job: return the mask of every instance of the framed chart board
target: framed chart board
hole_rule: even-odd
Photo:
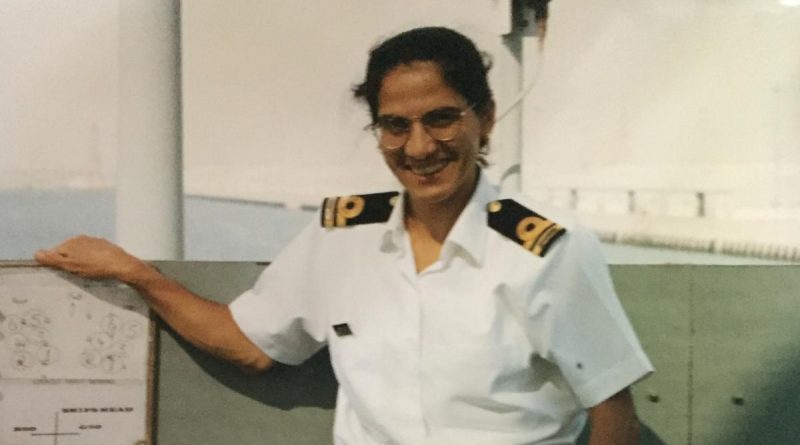
[[[131,288],[116,282],[86,280],[32,264],[0,262],[0,444],[9,445],[148,445],[153,443],[153,389],[156,327],[148,307]]]

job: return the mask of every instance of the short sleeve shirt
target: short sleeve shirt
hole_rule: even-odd
[[[522,194],[504,195],[481,174],[474,194],[445,240],[438,261],[417,274],[409,239],[402,220],[402,197],[387,222],[331,229],[310,225],[265,270],[254,286],[230,304],[232,315],[244,333],[275,361],[297,365],[327,344],[339,385],[334,428],[335,444],[573,444],[586,422],[586,409],[599,403],[652,372],[652,365],[643,351],[617,297],[595,236],[560,210],[537,207],[535,211],[568,229],[543,256],[534,255],[487,225],[487,203],[507,196],[527,206],[535,205]]]

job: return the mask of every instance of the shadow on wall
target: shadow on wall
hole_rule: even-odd
[[[313,407],[325,409],[334,409],[338,384],[331,367],[328,349],[324,348],[300,366],[289,366],[278,363],[264,375],[248,375],[231,363],[218,359],[198,349],[183,339],[163,322],[160,322],[161,328],[165,330],[197,366],[223,386],[243,396],[267,406],[286,411],[299,407]]]
[[[763,370],[764,377],[769,383],[757,390],[756,399],[752,401],[744,400],[742,407],[748,415],[724,416],[721,423],[716,428],[719,439],[714,443],[730,445],[747,445],[758,444],[787,445],[800,443],[800,378],[800,352],[796,352],[791,365],[782,367],[771,367],[765,362],[754,362],[753,366],[759,368],[772,368]]]

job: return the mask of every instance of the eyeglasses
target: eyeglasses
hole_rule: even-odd
[[[445,107],[432,110],[420,116],[406,117],[391,115],[380,115],[375,122],[369,126],[372,130],[377,140],[380,149],[389,151],[398,149],[404,146],[409,139],[412,123],[417,120],[422,124],[428,134],[434,139],[441,142],[446,142],[455,138],[461,129],[462,119],[473,106],[469,106],[465,109],[454,107]]]

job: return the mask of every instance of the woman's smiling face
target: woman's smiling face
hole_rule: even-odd
[[[460,121],[454,124],[459,126],[459,130],[451,140],[439,141],[430,136],[419,120],[413,120],[406,144],[394,150],[384,150],[385,161],[393,173],[405,188],[411,203],[429,205],[442,204],[446,205],[469,199],[477,177],[479,151],[481,139],[487,137],[493,125],[493,112],[487,112],[485,116],[477,116],[463,96],[446,84],[437,63],[420,61],[400,65],[387,72],[383,79],[379,93],[378,115],[408,118],[422,116],[431,111],[444,108],[455,108],[466,111]]]

